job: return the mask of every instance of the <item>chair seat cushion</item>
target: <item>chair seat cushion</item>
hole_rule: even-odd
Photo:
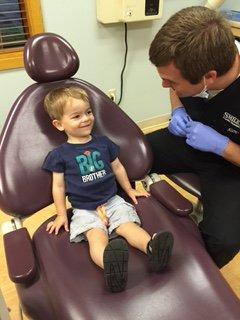
[[[140,199],[136,207],[144,228],[151,233],[166,229],[173,232],[175,240],[172,258],[170,264],[162,274],[156,274],[151,271],[148,263],[147,256],[134,248],[130,248],[128,283],[125,291],[115,294],[108,292],[105,287],[102,270],[96,266],[90,259],[88,251],[88,244],[84,242],[75,244],[69,242],[69,234],[63,231],[57,236],[46,233],[47,220],[36,232],[33,239],[36,252],[36,257],[39,262],[39,267],[46,281],[45,285],[48,289],[55,319],[67,320],[92,319],[126,319],[149,319],[176,320],[185,319],[198,320],[202,319],[235,320],[239,319],[240,307],[238,300],[229,288],[227,284],[223,281],[220,273],[205,251],[197,228],[188,217],[177,217],[166,209],[153,197]]]

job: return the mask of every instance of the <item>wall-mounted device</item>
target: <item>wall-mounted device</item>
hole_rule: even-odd
[[[141,21],[157,19],[161,18],[162,14],[163,0],[96,0],[97,10],[97,20],[105,24],[112,23]]]

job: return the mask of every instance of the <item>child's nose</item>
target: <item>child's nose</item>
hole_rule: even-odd
[[[84,121],[88,121],[90,116],[91,115],[85,114],[83,115],[81,120]]]

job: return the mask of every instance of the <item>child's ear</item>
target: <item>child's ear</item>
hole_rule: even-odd
[[[55,118],[52,122],[53,126],[55,127],[60,131],[64,131],[64,129],[60,121],[56,119]]]

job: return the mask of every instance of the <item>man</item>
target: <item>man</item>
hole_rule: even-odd
[[[168,128],[154,132],[147,136],[154,154],[154,163],[152,171],[162,173],[191,172],[195,173],[200,177],[202,199],[204,214],[203,220],[199,226],[207,250],[219,268],[225,265],[239,252],[240,244],[240,202],[239,198],[240,186],[240,56],[229,25],[219,13],[204,7],[197,6],[183,9],[172,16],[159,31],[152,42],[149,53],[151,62],[156,66],[164,88],[170,88],[170,97],[172,108],[172,114]]]

